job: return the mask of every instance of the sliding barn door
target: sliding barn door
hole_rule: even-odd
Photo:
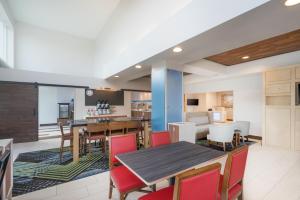
[[[33,84],[9,83],[0,83],[0,139],[13,138],[15,143],[22,142],[38,141],[38,87]]]

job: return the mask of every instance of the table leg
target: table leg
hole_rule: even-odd
[[[144,124],[144,146],[145,148],[149,148],[150,144],[149,146],[149,139],[150,135],[149,134],[149,125],[148,121],[145,121]]]
[[[73,130],[73,162],[78,162],[79,160],[79,129],[80,131],[81,127],[74,127]]]

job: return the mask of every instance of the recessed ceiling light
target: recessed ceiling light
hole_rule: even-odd
[[[248,56],[244,56],[241,58],[245,60],[251,58]]]
[[[174,53],[179,53],[183,51],[184,50],[180,47],[175,47],[173,50]]]
[[[137,69],[141,69],[143,67],[140,65],[136,65],[135,68]]]
[[[300,0],[286,0],[285,2],[285,6],[293,6],[300,3]]]
[[[113,76],[116,78],[119,78],[119,76],[117,75]]]

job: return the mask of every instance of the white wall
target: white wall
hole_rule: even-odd
[[[229,91],[233,91],[234,101],[233,99],[234,111],[234,119],[237,121],[242,120],[251,121],[251,127],[250,134],[262,136],[262,125],[263,103],[263,82],[262,73],[258,74],[254,74],[238,77],[220,80],[213,80],[211,81],[187,84],[184,85],[184,89],[185,93],[201,93],[208,92]]]
[[[15,25],[15,66],[17,69],[21,69],[40,72],[57,73],[81,76],[93,76],[94,53],[95,49],[95,41],[93,40],[85,39],[62,33],[39,28],[25,23],[17,22]]]
[[[39,89],[39,124],[45,124],[56,123],[59,113],[58,107],[58,103],[68,103],[73,99],[75,98],[75,88],[56,87],[40,86]]]
[[[107,23],[99,34],[97,44],[95,58],[95,67],[97,75],[106,78],[114,74],[138,63],[180,43],[204,32],[262,4],[268,2],[268,0],[229,0],[225,1],[207,0],[150,0],[122,0]]]
[[[50,84],[70,85],[83,86],[91,87],[92,88],[109,87],[113,89],[126,89],[147,90],[151,90],[151,80],[147,78],[128,82],[108,81],[98,78],[77,76],[57,74],[52,73],[36,72],[24,70],[14,69],[0,68],[0,80],[3,81],[29,82],[34,82]]]

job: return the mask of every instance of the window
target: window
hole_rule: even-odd
[[[13,67],[13,53],[14,47],[13,49],[14,43],[13,36],[13,32],[12,28],[11,28],[4,23],[0,21],[0,57],[1,61],[5,63],[5,65],[10,66],[8,67]]]

